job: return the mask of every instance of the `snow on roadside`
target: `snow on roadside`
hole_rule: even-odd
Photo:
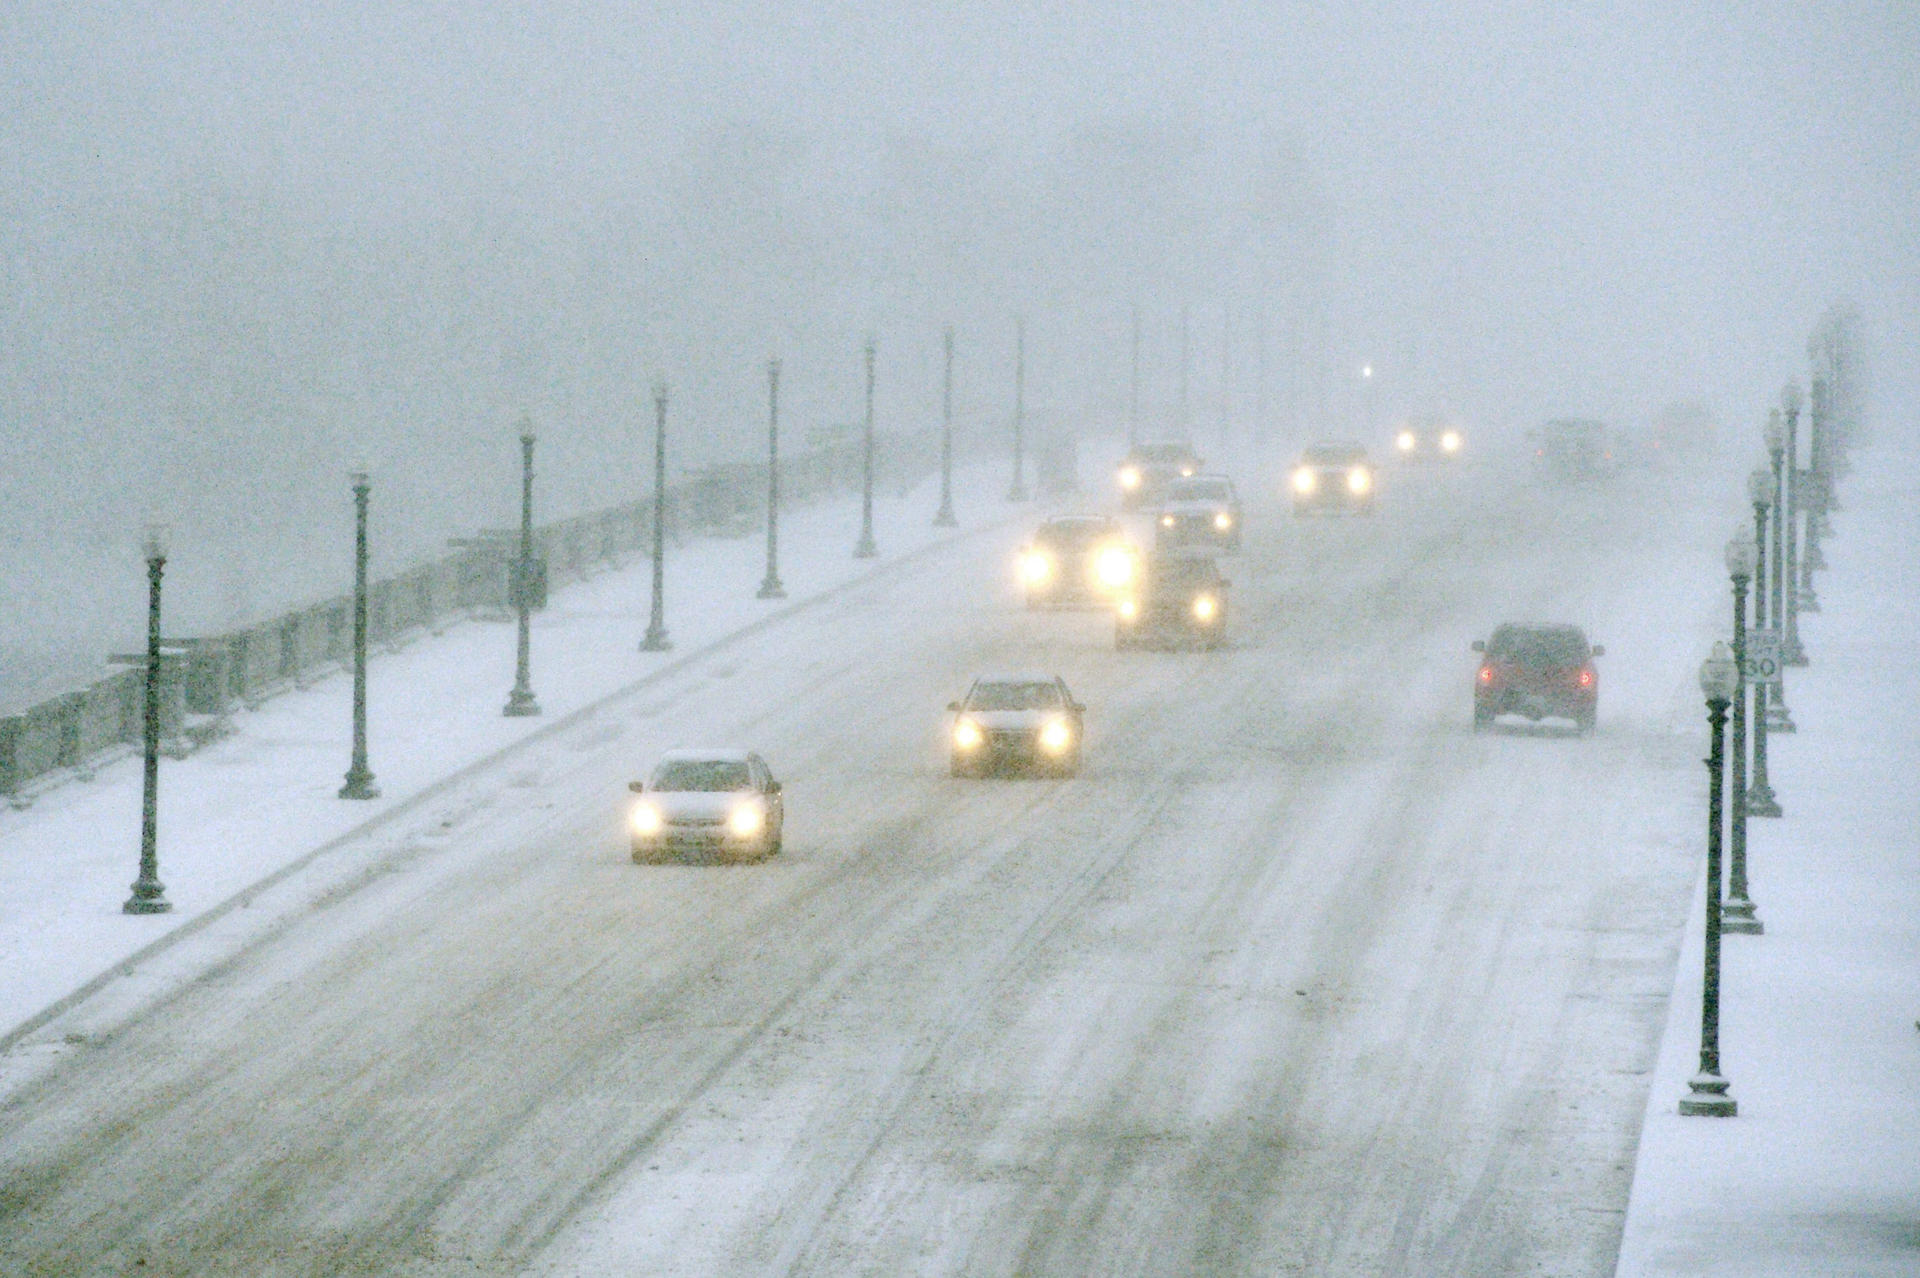
[[[1815,579],[1822,611],[1800,619],[1811,666],[1790,673],[1786,693],[1799,732],[1770,737],[1770,774],[1787,816],[1750,822],[1749,877],[1766,934],[1724,939],[1719,1058],[1740,1112],[1732,1119],[1681,1118],[1676,1107],[1699,1060],[1704,872],[1682,952],[1658,1065],[1652,1080],[1617,1273],[1623,1278],[1659,1275],[1910,1275],[1920,1271],[1920,863],[1911,775],[1920,754],[1920,677],[1911,654],[1911,624],[1920,595],[1920,473],[1891,451],[1859,458],[1825,549],[1830,568]],[[1697,843],[1705,841],[1704,777]]]

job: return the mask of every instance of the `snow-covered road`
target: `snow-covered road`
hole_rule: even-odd
[[[1590,493],[1547,493],[1486,467],[1400,477],[1374,520],[1295,523],[1268,500],[1252,503],[1248,551],[1233,564],[1235,645],[1225,654],[1116,654],[1101,615],[1028,613],[1006,585],[1017,530],[990,530],[930,548],[722,646],[403,812],[243,916],[175,946],[165,997],[71,1014],[74,1051],[10,1097],[0,1128],[0,1262],[19,1272],[268,1273],[1611,1273],[1679,936],[1698,871],[1699,656],[1722,617],[1715,556],[1738,510],[1696,496],[1737,490],[1719,477],[1634,475]],[[757,747],[787,783],[787,851],[766,866],[635,867],[622,843],[623,784],[668,746],[718,742]],[[1089,706],[1086,773],[1072,782],[958,781],[946,777],[940,708],[982,669],[1057,669]],[[1598,736],[1468,732],[1469,642],[1503,619],[1572,619],[1607,645]]]

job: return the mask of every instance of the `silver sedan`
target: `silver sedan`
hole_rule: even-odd
[[[644,863],[681,858],[691,853],[721,859],[765,859],[781,851],[785,806],[781,787],[762,758],[751,751],[733,749],[675,750],[663,755],[648,782],[632,781],[628,788],[638,796],[630,809],[628,821],[634,862]]]

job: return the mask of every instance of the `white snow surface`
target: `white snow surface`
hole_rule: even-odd
[[[1480,1272],[1605,1272],[1618,1244],[1618,1274],[1910,1274],[1920,1270],[1920,859],[1908,771],[1920,755],[1920,682],[1908,654],[1920,520],[1920,468],[1904,457],[1858,457],[1803,635],[1814,664],[1789,678],[1798,735],[1773,738],[1772,777],[1788,816],[1752,825],[1752,883],[1767,935],[1726,938],[1720,1055],[1741,1111],[1732,1121],[1676,1117],[1699,1048],[1700,889],[1689,921],[1649,901],[1704,854],[1704,718],[1692,671],[1727,619],[1718,545],[1744,514],[1734,462],[1701,479],[1698,507],[1611,549],[1577,580],[1499,584],[1497,552],[1474,559],[1484,594],[1435,620],[1446,653],[1408,655],[1398,702],[1361,706],[1362,728],[1315,763],[1280,730],[1234,743],[1239,780],[1196,769],[1190,793],[1160,790],[1142,759],[1107,763],[1156,694],[1183,690],[1189,728],[1232,709],[1206,700],[1201,664],[1113,662],[1095,618],[1008,619],[1010,634],[1067,634],[1069,683],[1093,705],[1087,786],[1108,786],[1116,815],[1103,825],[1043,789],[941,790],[932,735],[822,723],[794,796],[801,852],[783,864],[731,870],[711,899],[698,877],[629,875],[610,816],[589,858],[552,813],[607,790],[601,755],[630,744],[635,778],[668,746],[690,682],[719,702],[684,722],[690,736],[764,721],[792,742],[801,731],[732,680],[732,655],[793,627],[794,669],[771,693],[801,703],[809,682],[845,681],[833,648],[853,634],[957,624],[939,589],[959,557],[935,552],[917,578],[907,558],[969,538],[1002,558],[1041,511],[1003,503],[998,473],[970,472],[958,488],[961,530],[932,529],[933,486],[879,504],[880,562],[850,559],[858,513],[848,501],[782,513],[784,603],[754,600],[764,549],[759,537],[676,546],[666,582],[671,654],[639,654],[648,608],[645,560],[557,593],[533,629],[537,720],[499,715],[514,676],[511,626],[467,620],[372,661],[371,760],[382,798],[341,802],[350,680],[339,674],[236,715],[234,736],[161,770],[160,870],[174,914],[123,916],[139,834],[139,761],[126,758],[0,818],[0,1107],[278,925],[337,899],[346,907],[269,964],[269,993],[331,963],[358,935],[410,938],[392,921],[489,876],[524,896],[499,848],[548,848],[614,895],[642,884],[631,935],[669,970],[675,927],[705,930],[740,953],[833,964],[832,926],[867,925],[824,979],[767,1008],[739,984],[712,986],[710,1020],[660,1022],[661,1061],[701,1080],[683,1107],[664,1106],[648,1152],[541,1225],[540,1272],[1017,1272],[1006,1195],[1071,1238],[1113,1215],[1151,1223],[1193,1129],[1205,1130],[1224,1183],[1280,1160],[1321,1170],[1323,1235],[1273,1243],[1246,1266],[1256,1272],[1454,1272],[1462,1256],[1501,1258]],[[1548,732],[1464,737],[1465,646],[1509,606],[1582,623],[1606,648],[1599,736],[1579,744]],[[1504,1141],[1522,1164],[1544,1130],[1581,1153],[1613,1148],[1607,1097],[1560,1090],[1584,1075],[1645,1111],[1623,1237],[1618,1222],[1625,1165],[1565,1167],[1557,1237],[1500,1237],[1502,1200],[1451,1182],[1441,1149],[1495,1181]],[[1403,574],[1268,586],[1282,602],[1310,588],[1378,624],[1356,651],[1291,677],[1306,730],[1389,656],[1390,623],[1418,600],[1418,560]],[[884,777],[920,803],[891,819],[926,839],[910,860],[880,832],[840,850],[807,794],[848,791],[829,766],[868,735],[897,754]],[[1527,1077],[1492,1125],[1403,1146],[1403,1180],[1343,1182],[1341,1132],[1400,1114],[1478,1120],[1509,1066]],[[1620,900],[1659,931],[1621,935],[1600,900],[1542,883],[1499,844],[1540,839],[1528,819],[1572,821],[1566,855],[1617,848]],[[1429,967],[1496,992],[1532,963],[1544,981],[1591,970],[1618,982],[1581,1003],[1496,1006],[1487,1025],[1440,1024],[1421,1000]],[[1347,1036],[1289,1083],[1322,1107],[1268,1134],[1247,1125],[1266,1052],[1328,1024]],[[1417,886],[1373,906],[1318,854],[1390,839],[1415,849],[1398,864],[1451,907],[1423,917]],[[1030,1251],[1025,1269],[1155,1273],[1193,1253],[1110,1229],[1080,1250]],[[1137,1177],[1107,1162],[1082,1203],[1055,1159],[1104,1155],[1097,1123],[1137,1124]],[[1278,815],[1287,855],[1214,885],[1207,871]],[[1042,863],[993,814],[1014,807],[1079,839]],[[1511,882],[1498,893],[1435,876],[1461,847]],[[932,668],[884,698],[934,708],[965,690]],[[1567,1037],[1559,1060],[1529,1056],[1521,1030],[1547,1011]],[[1479,1076],[1433,1077],[1419,1066],[1429,1043],[1489,1065]],[[996,933],[953,920],[1025,890],[1024,912]],[[1216,1212],[1252,1237],[1284,1216],[1274,1204],[1232,1202]],[[1169,951],[1153,915],[1191,910],[1210,930]],[[592,715],[608,697],[638,704],[639,741]],[[927,813],[938,799],[984,831],[962,848]],[[1315,779],[1319,794],[1260,788],[1276,759]],[[757,1016],[760,1036],[709,1068],[700,1054]],[[1657,1064],[1624,1031],[1665,1004]],[[56,1116],[0,1136],[0,1151],[39,1148]],[[1397,1224],[1348,1200],[1407,1194]],[[1321,545],[1372,534],[1313,526],[1292,533]],[[1422,1184],[1454,1210],[1450,1222],[1421,1218]],[[1354,971],[1320,973],[1351,928]],[[1034,651],[1001,635],[986,650],[1026,663]],[[973,1096],[997,1097],[991,1124],[965,1118]],[[1505,938],[1485,945],[1443,930],[1464,922]],[[1062,1143],[1037,1160],[1032,1133],[1051,1123]],[[930,1146],[951,1153],[950,1168],[903,1162]],[[312,1213],[353,1219],[340,1190]],[[1594,795],[1563,787],[1570,768],[1590,772]],[[1387,754],[1363,743],[1398,732],[1409,742]],[[1005,1005],[976,1005],[980,972]],[[1444,787],[1390,798],[1404,778]],[[1162,861],[1133,857],[1144,828]],[[796,936],[756,935],[762,915]],[[861,583],[898,573],[891,595]]]
[[[500,713],[516,677],[513,625],[468,618],[369,656],[369,760],[381,797],[370,802],[337,798],[349,757],[351,677],[344,669],[235,713],[232,735],[180,761],[162,758],[158,797],[158,861],[171,913],[129,917],[119,909],[138,870],[142,776],[138,755],[103,765],[91,781],[53,786],[23,811],[0,810],[0,1044],[16,1036],[23,1025],[174,932],[257,890],[263,880],[415,804],[459,772],[535,737],[550,736],[568,717],[643,679],[682,666],[743,629],[791,614],[835,589],[929,545],[1029,515],[999,499],[1000,470],[956,468],[955,508],[968,516],[957,529],[933,528],[939,482],[933,477],[905,496],[875,493],[876,560],[851,557],[861,518],[854,496],[781,511],[779,564],[786,600],[757,600],[767,555],[764,534],[667,545],[663,616],[673,649],[662,654],[638,651],[650,617],[651,558],[640,555],[597,577],[554,591],[549,608],[533,616],[531,672],[541,716],[509,718]],[[656,758],[635,757],[633,777],[642,779]]]
[[[1920,596],[1920,466],[1890,450],[1863,456],[1842,490],[1843,506],[1815,584],[1821,612],[1800,618],[1809,667],[1788,672],[1787,697],[1797,732],[1769,737],[1769,774],[1785,817],[1749,823],[1749,877],[1765,934],[1724,937],[1720,986],[1720,1066],[1739,1111],[1734,1118],[1680,1117],[1677,1106],[1699,1064],[1705,865],[1679,964],[1660,1060],[1652,1079],[1618,1272],[1621,1277],[1740,1275],[1912,1276],[1920,1273],[1920,803],[1915,800],[1914,769],[1920,758],[1920,669],[1914,643]]]

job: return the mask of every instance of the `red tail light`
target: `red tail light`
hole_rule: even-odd
[[[1483,685],[1490,685],[1493,680],[1493,671],[1490,665],[1482,665],[1478,672],[1478,682]]]
[[[1594,672],[1590,669],[1582,669],[1577,676],[1577,681],[1580,687],[1585,688],[1593,687],[1595,677]]]

